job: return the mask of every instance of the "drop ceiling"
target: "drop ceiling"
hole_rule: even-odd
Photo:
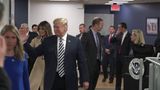
[[[85,4],[104,4],[108,2],[109,1],[111,0],[69,0],[72,2],[81,2]],[[128,3],[155,3],[159,2],[160,4],[160,0],[135,0]],[[30,0],[33,1],[50,1],[48,0]]]

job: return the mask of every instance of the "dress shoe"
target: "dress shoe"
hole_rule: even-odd
[[[102,82],[106,82],[106,78],[103,78]]]
[[[109,80],[109,83],[113,83],[113,80]]]

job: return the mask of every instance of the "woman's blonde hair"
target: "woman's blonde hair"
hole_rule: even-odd
[[[139,29],[133,29],[132,32],[135,36],[136,37],[136,41],[135,39],[134,43],[139,45],[144,44],[145,44],[144,36],[142,31]]]
[[[5,33],[10,32],[11,32],[16,35],[17,40],[17,44],[15,48],[14,49],[14,55],[16,58],[17,59],[23,60],[24,56],[24,51],[22,43],[20,39],[18,31],[16,27],[12,25],[5,25],[2,30],[1,33],[1,34],[3,37]]]

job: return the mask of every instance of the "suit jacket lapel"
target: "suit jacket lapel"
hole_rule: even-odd
[[[129,33],[127,32],[126,36],[124,38],[122,45],[123,45],[128,38],[129,37]]]
[[[91,39],[89,40],[92,40],[94,44],[95,48],[96,46],[96,44],[94,36],[92,31],[90,29],[90,33]]]
[[[53,47],[54,49],[55,47],[54,52],[54,53],[56,56],[57,58],[57,48],[58,50],[57,45],[57,35],[56,38],[53,39],[53,45],[52,43]]]
[[[69,52],[71,45],[71,40],[69,35],[67,35],[66,44],[65,52],[65,56],[64,59],[67,55],[67,52]]]

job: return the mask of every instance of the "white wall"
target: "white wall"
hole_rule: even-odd
[[[3,5],[4,3],[5,9],[2,21],[0,23],[0,32],[1,30],[5,24],[9,24],[9,0],[0,0],[1,3],[2,1]]]
[[[39,24],[41,21],[45,20],[49,22],[51,25],[53,29],[53,21],[54,19],[59,17],[63,17],[68,19],[68,24],[69,30],[68,28],[68,33],[75,36],[76,35],[79,33],[79,25],[80,23],[84,23],[84,11],[83,4],[79,3],[72,3],[74,2],[70,3],[51,2],[40,2],[30,1],[29,8],[29,20],[28,22],[30,27],[32,26],[30,25],[37,23],[35,24]]]
[[[85,23],[88,28],[90,24],[91,26],[93,18],[95,17],[99,17],[103,19],[104,21],[104,26],[100,33],[103,35],[105,35],[109,33],[108,30],[108,29],[110,25],[114,25],[114,15],[112,14],[85,14]]]

